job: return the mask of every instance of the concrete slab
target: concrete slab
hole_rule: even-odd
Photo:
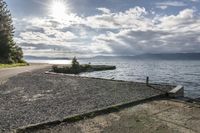
[[[169,93],[169,97],[173,98],[184,97],[184,87],[180,85],[177,86],[170,91],[169,91],[168,95]]]
[[[108,114],[95,117],[95,118],[83,120],[78,122],[72,123],[62,123],[58,125],[30,131],[26,132],[35,133],[64,133],[68,132],[73,133],[127,133],[183,133],[198,133],[200,130],[200,105],[190,104],[190,103],[168,100],[162,100],[158,101],[153,101],[124,109],[118,112]]]

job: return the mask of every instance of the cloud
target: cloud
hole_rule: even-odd
[[[108,9],[106,8],[105,8],[96,8],[103,13],[108,14],[112,12]]]
[[[81,56],[86,55],[110,54],[113,55],[132,55],[144,53],[189,52],[196,52],[200,51],[200,18],[196,10],[187,8],[176,14],[168,15],[164,15],[152,14],[151,11],[147,11],[144,7],[137,6],[126,10],[125,11],[113,12],[106,8],[98,8],[102,13],[90,16],[79,16],[73,13],[66,15],[63,19],[58,21],[50,17],[38,18],[15,19],[15,25],[17,26],[15,38],[19,45],[21,45],[24,50],[26,55],[34,54],[41,55],[68,56],[73,56],[77,54]],[[167,6],[170,6],[169,2]]]
[[[137,7],[131,8],[123,12],[113,13],[105,14],[90,16],[86,18],[86,25],[91,27],[94,28],[105,28],[110,29],[127,28],[135,28],[139,27],[140,28],[149,27],[151,24],[151,22],[147,20],[149,19],[144,17],[146,14],[147,16],[147,10],[146,12],[145,8],[136,6]]]
[[[32,42],[34,44],[40,43],[49,44],[59,44],[61,45],[68,41],[72,40],[77,38],[77,36],[76,36],[72,33],[68,31],[69,32],[62,32],[58,30],[45,29],[44,33],[40,32],[27,31],[25,32],[20,33],[18,37],[18,43],[30,42]],[[21,40],[21,42],[19,40],[20,38]]]
[[[178,15],[171,15],[162,17],[158,20],[162,23],[159,26],[164,29],[167,28],[178,30],[180,28],[184,26],[189,26],[187,25],[195,23],[196,19],[192,19],[194,18],[194,12],[196,12],[192,9],[186,9],[182,11],[180,11]]]
[[[186,9],[181,11],[176,15],[162,16],[155,19],[156,23],[153,23],[152,28],[140,29],[139,28],[123,29],[116,33],[112,32],[107,32],[106,34],[102,34],[97,36],[93,39],[96,45],[106,44],[110,51],[106,52],[117,55],[132,55],[144,53],[165,53],[188,52],[199,52],[200,48],[199,42],[200,28],[200,17],[195,15],[195,11],[191,9]]]
[[[165,9],[169,7],[179,7],[186,6],[186,4],[182,2],[178,1],[168,1],[164,2],[160,2],[156,3],[156,7],[161,9]]]
[[[191,0],[189,1],[195,2],[199,2],[199,0]]]

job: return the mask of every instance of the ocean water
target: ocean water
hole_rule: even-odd
[[[145,82],[147,76],[149,77],[150,81],[150,83],[163,83],[175,85],[183,85],[185,89],[185,96],[196,98],[200,97],[200,61],[194,60],[193,61],[189,60],[144,60],[122,59],[112,59],[108,58],[110,59],[85,59],[79,60],[80,63],[85,64],[90,62],[91,64],[110,65],[114,65],[118,68],[116,70],[100,71],[97,72],[81,73],[80,76],[95,77],[109,79],[121,80],[130,81]],[[41,62],[55,64],[68,64],[70,63],[69,59],[68,61],[64,60],[49,60],[45,62],[41,60],[40,61]]]

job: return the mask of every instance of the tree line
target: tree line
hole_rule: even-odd
[[[4,0],[0,0],[0,63],[20,63],[24,62],[22,58],[23,58],[23,52],[21,48],[16,44],[13,38],[14,36],[14,28],[11,14],[5,1]]]

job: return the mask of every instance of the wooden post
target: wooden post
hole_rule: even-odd
[[[148,87],[149,83],[149,77],[146,77],[146,84]]]

